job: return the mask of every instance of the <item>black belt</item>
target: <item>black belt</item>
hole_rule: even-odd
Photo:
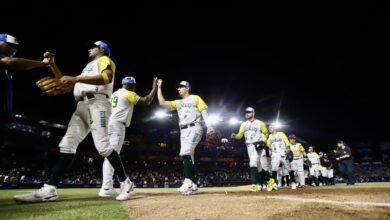
[[[84,101],[96,98],[97,96],[95,95],[104,95],[108,100],[109,96],[106,94],[88,94],[84,96],[83,96],[78,100],[80,101]]]
[[[183,130],[184,129],[188,129],[186,128],[192,127],[196,125],[196,123],[192,123],[181,127],[179,128]]]

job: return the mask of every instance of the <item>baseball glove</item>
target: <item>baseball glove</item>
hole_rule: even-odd
[[[288,151],[286,155],[286,160],[289,160],[287,161],[292,162],[293,160],[293,156],[294,158],[293,153],[292,151]]]
[[[306,161],[307,166],[310,168],[312,167],[312,164],[310,160],[308,158]]]
[[[206,137],[205,143],[207,148],[211,147],[220,146],[221,144],[221,134],[213,129],[212,127],[208,127]]]
[[[259,141],[252,144],[256,145],[255,146],[255,148],[258,152],[259,151],[266,148],[266,143],[263,141]]]
[[[64,94],[71,92],[73,89],[73,85],[63,84],[65,83],[61,82],[59,78],[52,77],[50,76],[46,76],[48,77],[44,77],[37,81],[36,84],[43,94],[50,96],[52,96]]]

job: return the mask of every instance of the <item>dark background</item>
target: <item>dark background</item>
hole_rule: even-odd
[[[107,42],[111,48],[112,58],[117,65],[115,89],[119,88],[121,79],[128,74],[134,76],[137,80],[139,95],[146,95],[151,88],[152,77],[157,76],[164,79],[164,96],[169,100],[178,98],[175,85],[183,79],[192,83],[193,93],[200,95],[209,106],[209,113],[218,112],[243,118],[245,106],[254,106],[257,118],[269,123],[274,121],[280,106],[280,120],[286,124],[283,130],[288,134],[293,133],[308,143],[324,147],[334,147],[337,140],[342,139],[350,143],[368,142],[377,143],[389,140],[388,136],[390,120],[388,102],[389,89],[385,74],[389,73],[388,23],[389,17],[383,5],[374,1],[353,4],[334,2],[248,3],[244,1],[222,1],[213,3],[158,1],[127,2],[117,3],[111,1],[104,5],[95,3],[13,1],[2,5],[1,32],[13,35],[19,40],[20,45],[17,56],[41,60],[42,53],[48,50],[56,53],[56,62],[65,75],[78,75],[88,62],[87,43],[99,40]],[[42,97],[34,82],[51,71],[45,70],[16,72],[14,76],[16,89],[15,106],[16,113],[67,125],[76,103],[70,94],[59,97]],[[135,126],[143,126],[143,120],[151,115],[158,107],[156,99],[150,108],[136,108],[133,119]]]

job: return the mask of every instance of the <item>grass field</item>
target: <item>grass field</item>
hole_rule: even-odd
[[[0,219],[157,219],[260,219],[265,218],[314,219],[309,215],[302,213],[312,206],[319,210],[323,209],[333,215],[333,219],[390,219],[390,183],[371,183],[367,184],[358,184],[353,187],[348,187],[343,184],[329,187],[319,187],[315,188],[309,187],[299,190],[282,189],[276,192],[270,192],[248,193],[249,186],[227,187],[201,188],[199,195],[189,196],[179,195],[175,189],[161,189],[157,188],[149,189],[135,189],[135,193],[129,201],[119,202],[112,199],[101,198],[97,197],[98,189],[59,189],[60,200],[54,202],[44,203],[24,204],[16,203],[12,198],[15,194],[27,193],[33,190],[0,190]],[[332,204],[339,202],[351,201],[347,204]],[[262,212],[252,212],[252,208]],[[366,211],[361,213],[362,205]],[[297,201],[288,201],[292,199],[301,199]],[[368,203],[374,203],[371,208]],[[379,207],[375,204],[385,204]],[[315,219],[322,219],[321,215]],[[329,205],[327,201],[333,201]]]

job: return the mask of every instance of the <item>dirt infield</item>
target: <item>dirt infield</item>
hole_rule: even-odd
[[[261,192],[257,193],[237,192],[210,192],[205,189],[196,195],[190,196],[184,196],[172,191],[165,193],[161,193],[144,189],[137,189],[131,200],[124,203],[124,207],[131,219],[240,219],[339,219],[390,219],[390,207],[384,207],[390,204],[390,188],[308,188],[297,190],[282,189],[276,192]],[[336,201],[337,204],[330,204],[326,201]],[[342,202],[351,202],[355,202],[352,204],[340,204]],[[372,203],[373,205],[366,205],[362,202]],[[292,202],[291,198],[300,200]]]

